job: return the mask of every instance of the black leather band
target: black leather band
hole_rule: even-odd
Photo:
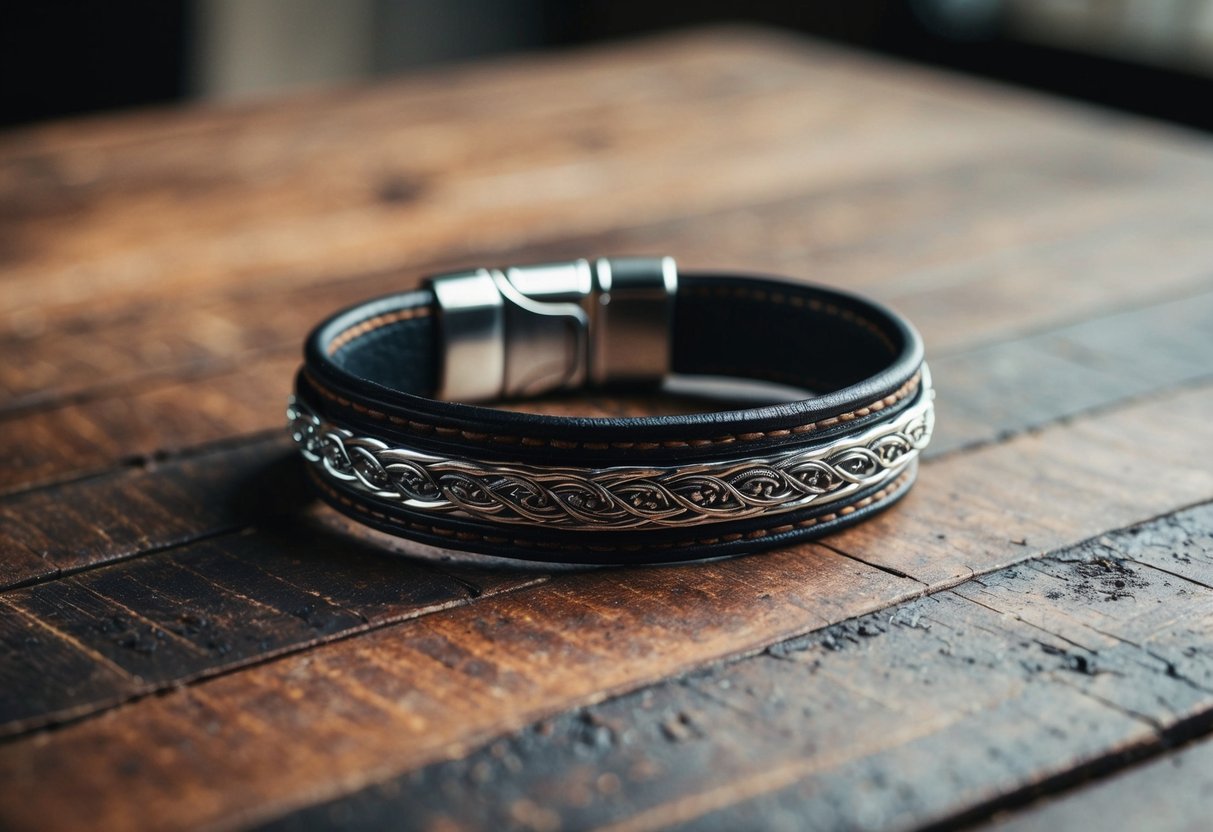
[[[770,278],[694,273],[680,275],[670,335],[672,369],[676,374],[726,376],[770,381],[814,391],[814,395],[793,403],[689,415],[624,418],[580,418],[530,414],[433,399],[443,360],[439,317],[431,290],[421,289],[371,301],[332,316],[309,335],[295,397],[315,418],[355,435],[449,459],[469,458],[485,463],[601,469],[616,466],[676,467],[819,448],[887,422],[930,395],[924,384],[923,348],[919,336],[903,318],[873,302],[831,289]],[[312,469],[320,495],[337,509],[376,528],[432,544],[526,559],[595,562],[665,561],[750,551],[815,536],[856,521],[896,501],[912,484],[917,464],[911,460],[893,478],[836,500],[772,514],[668,528],[568,529],[540,522],[504,524],[455,512],[436,513],[379,497]]]

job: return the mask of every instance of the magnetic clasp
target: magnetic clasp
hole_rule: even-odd
[[[555,389],[574,389],[585,384],[591,319],[589,309],[595,293],[595,283],[592,269],[586,260],[572,262],[510,267],[494,271],[497,287],[505,301],[505,364],[500,395],[505,398],[531,396]]]
[[[670,368],[670,328],[678,274],[672,257],[658,258],[600,258],[592,264],[587,260],[469,271],[434,277],[430,281],[437,305],[442,360],[437,397],[458,402],[533,395],[556,389],[574,389],[589,383],[600,385],[621,381],[661,380]]]
[[[438,397],[453,401],[471,401],[498,398],[501,393],[505,362],[504,317],[504,301],[490,272],[484,268],[469,272],[450,274],[430,281],[435,296],[442,343]]]
[[[657,258],[602,258],[596,262],[597,292],[595,314],[592,320],[589,376],[593,383],[661,381],[670,371],[670,332],[677,287],[677,268],[673,257]]]

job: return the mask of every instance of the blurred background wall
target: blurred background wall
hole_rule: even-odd
[[[698,0],[694,3],[641,0],[152,0],[39,0],[0,4],[0,123],[12,124],[82,113],[196,99],[228,100],[343,82],[502,53],[555,48],[697,24],[738,21],[775,25],[862,48],[1004,80],[1213,130],[1213,0],[747,0]]]

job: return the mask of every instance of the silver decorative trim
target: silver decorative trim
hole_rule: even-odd
[[[618,466],[592,469],[448,458],[387,444],[322,420],[294,398],[287,409],[291,433],[303,456],[326,476],[350,489],[419,510],[505,524],[538,524],[572,530],[618,530],[689,526],[788,512],[805,506],[842,500],[852,493],[895,480],[929,442],[933,427],[933,392],[924,366],[922,388],[914,405],[892,418],[825,445],[766,456],[665,467]]]

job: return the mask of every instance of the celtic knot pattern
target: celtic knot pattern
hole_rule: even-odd
[[[293,399],[288,409],[291,433],[303,456],[330,478],[353,490],[420,510],[456,514],[498,523],[533,524],[580,530],[613,530],[686,526],[786,512],[812,504],[838,501],[857,491],[895,479],[929,442],[933,426],[932,390],[925,386],[916,404],[894,418],[828,444],[762,457],[663,467],[621,466],[597,469],[528,465],[439,457],[359,435],[320,419],[303,404]]]

